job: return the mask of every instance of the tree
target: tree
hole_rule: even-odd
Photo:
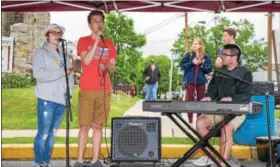
[[[255,32],[254,26],[248,20],[244,19],[234,22],[228,20],[224,17],[216,17],[215,20],[216,25],[207,30],[205,26],[197,26],[189,28],[189,42],[191,46],[193,39],[197,38],[203,40],[205,45],[205,51],[210,57],[213,63],[214,63],[220,49],[223,45],[222,37],[223,35],[223,30],[227,27],[235,27],[237,30],[237,34],[236,43],[241,47],[242,51],[242,58],[243,64],[251,70],[255,71],[267,65],[267,52],[266,43],[260,40],[254,40]],[[180,34],[179,34],[178,38],[173,45],[172,52],[178,56],[177,62],[180,62],[185,53],[184,42],[185,44],[185,31],[184,28]]]
[[[136,84],[137,72],[135,68],[141,61],[142,54],[139,49],[144,46],[146,42],[145,35],[138,34],[134,31],[134,27],[133,20],[124,15],[120,13],[116,14],[109,14],[106,16],[105,29],[104,33],[106,37],[113,40],[117,48],[117,55],[118,53],[117,62],[117,68],[118,77],[120,82],[126,82]]]

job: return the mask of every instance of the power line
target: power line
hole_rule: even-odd
[[[152,28],[149,28],[142,32],[144,35],[145,33],[145,35],[155,31],[165,26],[178,18],[184,16],[183,14],[177,14],[163,21],[156,25],[151,27]]]
[[[142,32],[140,33],[144,33],[151,30],[151,29],[155,29],[153,28],[157,27],[163,23],[170,20],[171,19],[175,18],[175,16],[176,18],[178,14],[177,14],[173,15],[173,16],[168,18],[157,24],[149,28],[148,28]]]
[[[169,41],[178,39],[178,35],[177,37],[165,39],[156,41],[154,41],[151,43],[149,44],[154,44],[168,42]],[[212,18],[208,19],[209,20],[205,22],[207,23],[203,26],[208,27],[208,25],[209,25],[217,18],[215,17],[214,17],[211,19]]]
[[[176,40],[177,38],[178,37],[174,38],[164,39],[163,40],[155,41],[149,44],[154,44],[167,42],[172,40]]]
[[[160,26],[155,29],[149,31],[144,34],[146,35],[153,32],[158,30],[162,28],[170,23],[180,17],[182,16],[179,16],[175,18],[176,19],[171,20],[168,22],[167,22],[164,24]]]
[[[181,15],[179,16],[178,16],[175,18],[171,20],[170,20],[164,24],[160,25],[156,28],[145,33],[146,34],[148,34],[158,30],[162,28],[175,20],[180,17],[184,16],[185,15]]]

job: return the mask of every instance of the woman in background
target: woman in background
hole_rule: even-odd
[[[202,40],[197,39],[193,41],[192,46],[190,52],[187,52],[183,58],[180,65],[182,70],[184,71],[184,80],[185,84],[184,87],[186,90],[187,101],[193,101],[195,100],[200,101],[204,96],[205,92],[205,88],[207,81],[206,75],[210,73],[212,70],[212,63],[210,57],[205,53],[204,44]],[[190,123],[194,122],[193,121],[193,115],[192,113],[188,113],[188,118]]]

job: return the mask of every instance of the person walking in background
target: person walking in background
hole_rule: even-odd
[[[72,94],[72,88],[74,84],[73,76],[70,75],[74,70],[70,61],[70,59],[67,59],[67,74],[65,74],[64,65],[64,60],[63,56],[62,49],[59,45],[59,40],[63,35],[65,30],[63,27],[56,24],[50,24],[45,27],[44,31],[46,37],[46,41],[41,48],[36,51],[33,56],[33,75],[36,80],[37,84],[36,83],[35,93],[38,99],[37,107],[38,129],[36,137],[34,143],[34,162],[36,167],[49,167],[53,148],[55,139],[55,134],[61,123],[65,110],[66,75],[69,76],[69,82],[70,94]]]
[[[186,90],[186,94],[188,102],[189,101],[194,101],[196,96],[196,100],[201,100],[204,96],[205,92],[205,88],[207,81],[206,74],[209,74],[212,70],[212,65],[210,57],[205,53],[203,41],[201,40],[194,40],[191,48],[190,52],[187,52],[183,58],[180,65],[182,70],[184,71],[184,79],[182,80],[186,81],[184,86]],[[193,115],[192,113],[188,113],[188,118],[190,123],[194,122],[193,121]]]
[[[144,70],[143,75],[145,79],[146,83],[146,100],[152,101],[157,99],[157,94],[158,84],[160,80],[160,71],[156,65],[156,63],[154,59],[153,58],[150,62],[150,63]]]

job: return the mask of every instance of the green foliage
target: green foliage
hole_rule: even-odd
[[[1,88],[23,88],[28,87],[32,85],[35,85],[36,83],[35,79],[29,75],[26,75],[18,73],[5,73],[1,75],[2,84]]]
[[[242,60],[244,65],[254,72],[267,66],[268,61],[267,60],[267,51],[266,42],[259,40],[253,40],[255,34],[255,30],[253,24],[248,21],[249,20],[243,19],[236,22],[228,20],[224,17],[215,17],[215,26],[211,27],[210,29],[206,29],[206,26],[202,25],[203,26],[195,26],[189,28],[189,47],[191,47],[193,39],[201,39],[204,41],[205,49],[206,53],[210,56],[213,64],[218,56],[219,49],[223,46],[223,39],[222,41],[223,34],[223,30],[227,27],[235,27],[237,31],[236,43],[241,47],[242,51]],[[179,34],[178,38],[173,45],[172,50],[173,54],[177,55],[178,57],[176,61],[180,62],[186,52],[185,47],[185,30],[184,28],[180,34]]]
[[[134,27],[133,20],[124,15],[120,13],[115,14],[108,14],[106,17],[106,21],[105,36],[113,40],[117,48],[117,55],[118,53],[117,62],[117,70],[119,83],[122,82],[126,82],[137,85],[137,83],[139,80],[139,71],[137,71],[137,68],[140,67],[142,59],[142,52],[140,52],[141,47],[145,46],[146,40],[144,35],[138,34],[134,31]]]
[[[142,90],[145,83],[142,73],[145,67],[149,64],[149,60],[152,58],[156,59],[157,64],[160,69],[161,73],[161,80],[159,86],[159,92],[165,93],[168,89],[169,81],[170,59],[166,56],[162,55],[158,56],[150,56],[146,59],[143,59],[143,55],[140,50],[146,43],[146,39],[144,35],[138,34],[134,31],[134,27],[133,20],[124,15],[120,13],[115,14],[108,14],[106,17],[106,21],[105,36],[113,40],[117,48],[118,57],[117,58],[117,69],[118,83],[128,83],[136,85],[138,95]],[[178,74],[178,70],[176,66],[174,66],[172,88],[176,90],[181,83],[179,75]],[[111,75],[111,76],[113,80],[113,75]]]

